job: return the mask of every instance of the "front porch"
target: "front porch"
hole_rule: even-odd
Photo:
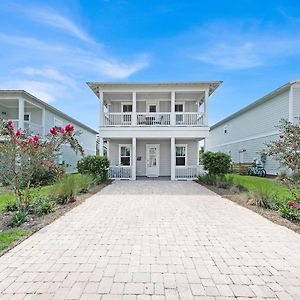
[[[110,139],[106,141],[107,154],[110,161],[109,176],[112,179],[120,180],[124,179],[129,180],[147,179],[156,180],[193,180],[197,178],[199,174],[203,173],[203,167],[198,164],[199,158],[198,154],[199,150],[199,140],[191,139],[177,139],[173,138],[165,139],[154,139],[132,138],[130,139]]]
[[[19,129],[26,130],[32,133],[42,136],[45,134],[45,110],[43,107],[22,98],[18,98],[15,96],[7,94],[8,95],[4,95],[0,96],[0,119],[8,119],[13,121],[14,127]]]

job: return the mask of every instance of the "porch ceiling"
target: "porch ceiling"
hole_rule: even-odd
[[[6,108],[18,108],[18,99],[10,98],[3,98],[1,99],[0,100],[0,105]],[[39,108],[39,107],[25,100],[24,103],[24,108],[27,109],[34,109]]]

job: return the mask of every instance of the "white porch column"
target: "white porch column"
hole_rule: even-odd
[[[107,150],[106,148],[107,152],[107,157],[109,160],[110,154],[110,140],[107,140],[106,146],[107,144]]]
[[[136,92],[133,92],[132,95],[132,126],[136,126],[137,124],[137,118],[136,109],[137,111],[136,106],[137,106],[136,103]]]
[[[18,119],[19,121],[18,126],[20,129],[24,129],[24,100],[23,98],[19,98],[18,101]]]
[[[103,127],[104,125],[104,105],[103,92],[99,91],[100,108],[99,113],[100,113],[100,117],[99,122],[100,127]]]
[[[205,90],[204,108],[204,125],[208,126],[208,103],[209,91],[207,90]]]
[[[175,138],[173,137],[171,137],[171,180],[175,180],[175,169],[176,161],[175,150],[176,152],[175,145]]]
[[[99,155],[102,156],[103,156],[104,148],[104,139],[105,138],[101,137],[99,139]]]
[[[176,125],[175,122],[176,124],[175,119],[176,121],[175,112],[175,91],[172,91],[171,94],[171,116],[170,120],[171,126],[175,126]]]
[[[44,107],[42,110],[42,127],[43,125],[42,131],[44,137],[46,134],[46,111]]]
[[[136,155],[136,139],[134,136],[132,139],[132,180],[136,180],[136,160],[137,162]]]

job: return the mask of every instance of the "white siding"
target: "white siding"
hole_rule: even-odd
[[[294,114],[294,119],[298,124],[300,121],[300,87],[294,87],[293,90],[293,106],[294,111],[293,116]]]
[[[280,119],[284,118],[288,119],[288,110],[289,92],[287,91],[246,112],[211,130],[210,135],[207,141],[208,143],[208,148],[225,143],[236,141],[238,140],[252,137],[256,135],[271,133],[276,131],[275,125],[278,125]],[[224,129],[225,125],[228,133],[224,134]]]
[[[54,125],[54,120],[57,119],[61,120],[63,122],[63,126],[65,126],[69,123],[72,123],[74,126],[76,131],[80,131],[81,135],[77,139],[79,143],[83,146],[85,155],[96,155],[96,134],[95,134],[76,124],[67,119],[65,119],[51,112],[46,110],[45,117],[45,129],[46,135]],[[80,153],[76,154],[69,146],[62,147],[62,152],[63,160],[66,166],[67,172],[76,172],[76,166],[77,162],[81,157]]]
[[[276,133],[278,130],[275,126],[279,124],[280,119],[284,118],[288,120],[289,102],[289,91],[287,91],[247,111],[223,124],[215,128],[211,129],[210,134],[207,140],[207,150],[216,152],[219,151],[230,154],[234,162],[240,162],[239,151],[246,150],[243,154],[244,158],[243,162],[252,162],[254,158],[260,157],[260,152],[265,148],[265,143],[277,137]],[[276,174],[282,170],[278,162],[268,157],[265,166],[268,174]],[[226,127],[227,133],[223,133]]]

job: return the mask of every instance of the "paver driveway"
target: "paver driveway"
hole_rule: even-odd
[[[261,298],[300,299],[300,236],[289,230],[274,224],[254,213],[216,195],[193,182],[181,182],[138,181],[136,182],[115,182],[87,201],[25,241],[0,259],[0,299],[151,299],[234,299]]]

